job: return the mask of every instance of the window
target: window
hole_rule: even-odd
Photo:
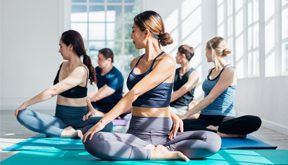
[[[135,49],[130,37],[132,29],[133,21],[134,16],[140,12],[140,0],[72,0],[71,21],[71,28],[80,32],[83,37],[87,49],[87,53],[92,57],[94,67],[97,65],[97,60],[98,50],[106,47],[110,48],[114,52],[115,58],[114,64],[126,75],[129,69],[129,62],[134,56],[139,55],[139,51]]]
[[[282,74],[284,75],[288,75],[288,0],[282,0],[282,45],[281,43],[282,51]]]

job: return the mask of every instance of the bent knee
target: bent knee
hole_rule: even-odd
[[[92,140],[90,140],[88,139],[84,144],[85,148],[87,151],[88,152],[95,157],[103,159],[112,159],[112,155],[109,154],[109,151],[111,151],[111,146],[109,142],[100,138],[96,137],[98,136],[96,135],[95,134],[96,138],[94,136]]]

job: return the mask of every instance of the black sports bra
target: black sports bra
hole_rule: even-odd
[[[87,96],[87,82],[85,87],[83,87],[78,85],[59,94],[60,95],[67,98],[83,98]],[[63,62],[60,66],[56,76],[54,80],[54,85],[58,83],[59,81],[59,75]],[[88,77],[87,80],[88,82]]]

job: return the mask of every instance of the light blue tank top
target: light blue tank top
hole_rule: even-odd
[[[230,86],[222,92],[213,102],[204,109],[202,110],[201,114],[206,115],[212,115],[231,116],[235,116],[234,106],[233,104],[235,92],[235,86]],[[227,66],[225,66],[221,71],[218,76],[211,80],[209,78],[211,73],[213,69],[211,69],[207,77],[203,83],[202,88],[205,94],[205,98],[207,96],[217,83],[223,71]]]

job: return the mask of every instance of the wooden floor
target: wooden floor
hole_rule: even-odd
[[[22,140],[32,136],[36,135],[36,133],[30,131],[25,128],[18,123],[13,113],[15,113],[13,111],[9,111],[1,110],[0,113],[0,150],[1,148],[0,155],[0,160],[6,159],[8,157],[18,152],[6,152],[2,151],[2,149],[12,145]],[[252,134],[254,136],[264,141],[269,144],[278,146],[278,149],[288,149],[288,135],[286,135],[264,127],[261,127],[258,131]],[[43,113],[52,114],[55,112],[43,111],[42,110]]]

